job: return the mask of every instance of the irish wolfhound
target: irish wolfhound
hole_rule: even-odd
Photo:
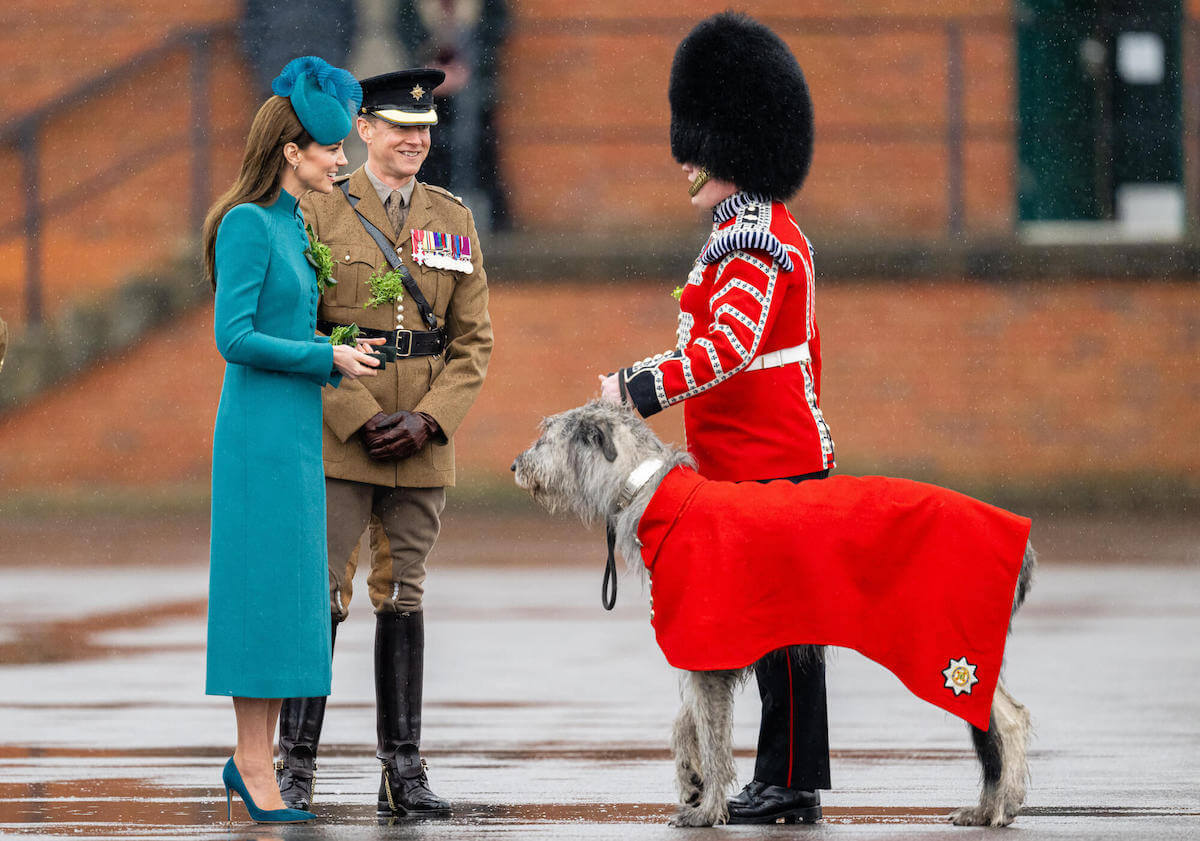
[[[662,480],[676,467],[693,465],[689,455],[663,444],[642,420],[626,409],[607,403],[596,401],[544,420],[538,440],[511,464],[517,483],[550,511],[571,510],[589,524],[603,519],[615,533],[616,545],[629,566],[646,570],[640,562],[639,522]],[[752,663],[736,669],[681,672],[681,705],[671,737],[680,805],[671,822],[678,826],[707,826],[726,822],[728,815],[726,797],[736,778],[732,747],[732,707],[734,690],[749,673]],[[1026,754],[1030,730],[1030,714],[1000,684],[997,671],[988,719],[985,698],[982,714],[990,725],[986,730],[969,724],[972,741],[982,768],[982,790],[979,805],[961,808],[948,817],[956,824],[1001,826],[1011,823],[1024,801],[1028,771]],[[1005,626],[1025,598],[1036,561],[1032,548],[1026,543],[1011,607],[1000,607],[1000,623]],[[951,688],[951,674],[946,672],[946,687]],[[1007,628],[1002,626],[1000,651]]]

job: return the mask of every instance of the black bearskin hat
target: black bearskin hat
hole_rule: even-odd
[[[679,44],[672,64],[669,87],[671,152],[677,161],[705,167],[714,178],[733,182],[742,190],[784,201],[798,192],[807,174],[812,157],[813,115],[809,92],[800,66],[788,47],[774,32],[746,15],[726,11],[703,20]]]

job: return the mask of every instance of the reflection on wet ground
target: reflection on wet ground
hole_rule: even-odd
[[[226,831],[226,805],[220,788],[181,787],[168,794],[159,786],[140,780],[108,780],[99,782],[0,784],[0,824],[7,832],[94,836],[122,828],[121,836],[144,836],[158,832],[170,835],[188,833],[220,835]],[[452,817],[424,820],[379,816],[371,804],[321,801],[315,806],[321,821],[305,827],[269,828],[253,827],[235,796],[232,828],[242,837],[328,837],[348,827],[384,828],[449,838],[466,828],[561,826],[616,824],[665,825],[673,809],[665,803],[625,802],[609,804],[581,803],[499,803],[456,801]],[[823,820],[826,825],[867,825],[944,826],[951,804],[929,806],[825,806]],[[1097,803],[1093,805],[1026,807],[1023,816],[1026,827],[1041,818],[1110,819],[1194,819],[1200,816],[1200,809],[1130,806]],[[610,773],[615,770],[598,765],[595,773]]]
[[[52,663],[113,656],[118,651],[114,646],[101,644],[97,638],[105,632],[134,630],[156,626],[168,621],[203,618],[206,614],[206,600],[189,600],[162,605],[142,605],[131,609],[92,614],[77,618],[32,623],[12,629],[10,637],[0,643],[0,664]],[[172,646],[157,645],[158,650],[168,649]]]
[[[442,821],[382,820],[374,812],[379,769],[374,756],[373,617],[357,600],[339,635],[334,684],[319,761],[317,823],[276,828],[254,826],[235,797],[233,826],[227,826],[219,774],[233,735],[228,700],[203,696],[206,570],[203,532],[192,526],[138,524],[131,532],[152,557],[89,541],[63,543],[54,563],[39,563],[58,525],[40,533],[26,522],[14,537],[0,521],[0,750],[0,834],[25,837],[287,839],[393,838],[456,839],[486,837],[617,839],[715,837],[710,831],[669,829],[674,778],[666,742],[678,695],[674,675],[653,643],[644,590],[635,577],[623,578],[619,606],[609,615],[598,606],[603,545],[559,524],[540,542],[535,532],[515,527],[506,560],[484,567],[461,567],[461,558],[500,557],[503,530],[491,523],[477,535],[448,531],[427,583],[426,755],[434,788],[457,805],[452,817]],[[1030,799],[1015,827],[1031,837],[1110,839],[1151,836],[1167,840],[1200,837],[1200,737],[1194,724],[1200,685],[1194,650],[1200,631],[1200,528],[1176,523],[1161,534],[1155,524],[1127,525],[1120,537],[1106,522],[1084,543],[1071,539],[1076,527],[1045,536],[1042,571],[1009,644],[1007,684],[1034,714]],[[823,795],[825,819],[819,826],[729,828],[739,839],[852,834],[860,838],[916,839],[938,832],[975,836],[944,824],[944,815],[976,798],[978,770],[962,723],[909,696],[889,674],[852,652],[836,652],[828,666],[834,790]],[[739,780],[750,780],[757,734],[757,697],[752,687],[740,696],[734,728]],[[120,535],[120,528],[96,526],[94,540]],[[87,557],[120,557],[113,564],[89,564]],[[1059,563],[1046,544],[1078,563]]]

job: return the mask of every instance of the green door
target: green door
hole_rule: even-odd
[[[1015,4],[1018,64],[1018,214],[1020,221],[1067,221],[1118,220],[1182,203],[1181,37],[1182,13],[1180,0],[1020,0]]]

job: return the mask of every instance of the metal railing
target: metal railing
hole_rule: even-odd
[[[20,159],[20,170],[25,177],[22,212],[15,221],[0,227],[0,242],[22,236],[25,244],[23,291],[26,326],[39,327],[45,319],[42,276],[42,233],[49,221],[84,200],[107,192],[122,184],[134,161],[121,158],[86,181],[58,196],[44,197],[41,181],[42,145],[47,124],[64,113],[137,81],[155,66],[182,53],[188,57],[189,97],[188,108],[189,130],[185,138],[190,152],[190,179],[189,224],[194,233],[200,230],[210,200],[211,140],[209,125],[212,62],[211,47],[217,40],[233,36],[234,25],[228,23],[177,31],[156,47],[141,52],[115,68],[109,69],[61,94],[53,100],[0,125],[0,148],[15,149]],[[137,151],[137,167],[145,167],[178,150],[175,142],[168,142]]]

